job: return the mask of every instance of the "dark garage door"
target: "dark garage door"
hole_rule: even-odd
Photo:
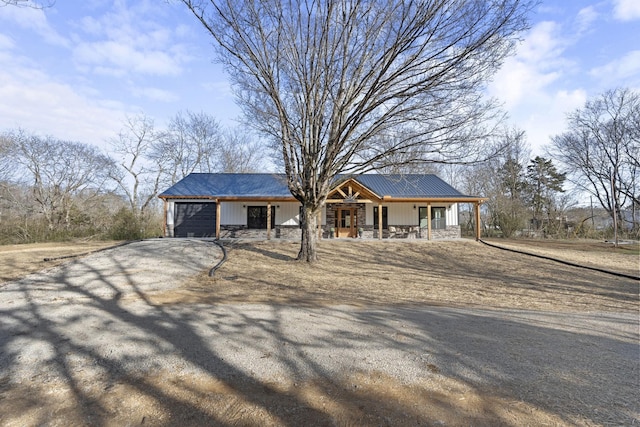
[[[215,237],[216,213],[216,203],[175,203],[174,237]]]

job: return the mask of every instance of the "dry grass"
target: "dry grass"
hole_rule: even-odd
[[[488,247],[474,241],[460,240],[444,242],[323,241],[319,248],[320,261],[312,266],[294,261],[298,247],[297,243],[256,242],[227,244],[228,260],[211,279],[204,272],[188,280],[177,290],[155,295],[152,299],[158,303],[257,303],[311,305],[351,304],[356,305],[412,305],[483,306],[499,308],[520,308],[559,311],[638,311],[638,281],[618,277]],[[583,262],[591,260],[602,268],[629,273],[637,270],[637,255],[611,251],[608,247],[590,247],[586,260],[572,259],[571,253],[564,248],[549,250],[548,255],[559,255],[559,250],[566,260]]]
[[[76,383],[41,382],[37,378],[14,387],[0,381],[0,424],[8,426],[37,425],[159,425],[273,425],[363,425],[483,425],[600,425],[563,408],[570,403],[560,401],[554,410],[545,409],[528,400],[488,387],[481,388],[438,373],[437,365],[424,366],[434,374],[429,381],[406,384],[379,372],[345,372],[342,376],[316,378],[299,384],[289,379],[271,382],[223,380],[210,375],[195,376],[164,372],[149,376],[98,379],[84,378],[80,371]],[[186,280],[178,289],[150,295],[149,302],[163,304],[204,303],[255,303],[309,305],[351,304],[361,306],[426,305],[475,306],[566,311],[611,311],[638,312],[638,282],[496,249],[472,241],[463,240],[448,242],[407,242],[321,241],[319,253],[322,260],[312,266],[293,261],[299,244],[288,242],[260,242],[227,244],[229,258],[212,279],[204,272]],[[619,250],[593,242],[545,242],[497,241],[501,244],[629,274],[638,274],[638,245]],[[102,241],[98,246],[57,244],[0,248],[0,279],[12,278],[52,265],[41,258],[86,252],[102,246]]]
[[[0,282],[12,280],[58,265],[67,261],[66,259],[50,261],[44,261],[45,258],[54,258],[81,254],[116,245],[120,242],[113,241],[78,241],[74,242],[56,242],[0,246]]]
[[[481,391],[461,381],[445,377],[407,385],[380,372],[347,374],[340,378],[295,383],[290,381],[267,383],[230,383],[210,377],[177,377],[171,372],[164,372],[157,375],[138,378],[122,378],[106,387],[94,383],[75,391],[65,383],[52,383],[41,389],[27,388],[21,393],[16,390],[0,402],[0,411],[13,415],[0,420],[5,427],[32,425],[59,425],[72,426],[99,425],[110,427],[129,425],[179,426],[201,426],[208,425],[231,426],[458,426],[466,425],[481,426],[551,425],[586,424],[575,418],[568,423],[561,417],[525,401],[509,399],[487,390]],[[41,411],[43,404],[50,408],[56,408],[54,414]],[[52,418],[64,421],[59,424],[50,424]]]

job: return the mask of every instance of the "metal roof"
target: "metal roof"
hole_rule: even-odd
[[[243,197],[249,198],[254,197],[292,197],[286,183],[286,176],[282,174],[269,174],[265,173],[247,174],[217,173],[191,173],[171,187],[159,195],[159,197]]]
[[[392,174],[388,175],[374,174],[364,174],[352,177],[358,182],[381,196],[389,196],[395,198],[417,198],[426,197],[457,198],[465,196],[450,185],[435,175],[431,174]]]
[[[249,198],[292,198],[286,183],[286,176],[281,174],[256,173],[252,174],[206,173],[192,173],[159,195],[163,198],[182,197]],[[431,174],[393,174],[389,175],[373,174],[364,174],[352,176],[338,176],[337,181],[352,178],[381,197],[404,198],[464,198],[472,196],[465,196],[450,185],[435,175]]]

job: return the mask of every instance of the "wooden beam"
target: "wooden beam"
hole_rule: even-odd
[[[431,205],[429,202],[427,205],[427,217],[428,227],[427,240],[432,240],[432,234],[431,215]]]
[[[321,209],[318,213],[317,218],[317,225],[318,239],[321,239],[322,237],[322,213]]]
[[[164,218],[163,231],[163,235],[164,237],[168,237],[167,234],[167,227],[168,207],[168,203],[166,199],[163,199],[164,205]]]
[[[271,225],[272,221],[271,214],[271,203],[269,200],[267,203],[267,239],[270,240],[271,238]]]
[[[328,199],[324,202],[328,204],[331,203],[344,203],[344,199]],[[364,199],[357,199],[356,203],[373,203],[373,201],[372,200]]]
[[[382,238],[383,223],[382,221],[383,217],[382,212],[382,204],[380,203],[378,203],[378,232],[379,240],[383,239]]]
[[[481,239],[481,229],[480,208],[480,203],[476,202],[474,205],[475,211],[476,241]]]
[[[221,216],[221,209],[220,202],[217,198],[216,201],[216,219],[215,230],[216,239],[220,240],[221,236],[220,232]]]
[[[336,189],[338,193],[339,193],[344,197],[342,198],[347,198],[347,195],[340,189],[342,188],[338,188]]]

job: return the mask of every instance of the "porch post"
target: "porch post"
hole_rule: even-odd
[[[271,238],[271,225],[272,221],[271,214],[271,203],[269,200],[267,203],[267,239],[270,240]]]
[[[480,211],[479,207],[481,203],[477,202],[474,205],[475,215],[476,235],[476,240],[480,240],[481,238],[481,226]]]
[[[219,199],[216,199],[216,216],[215,233],[216,239],[220,239],[221,235],[220,234],[221,212],[221,208]]]
[[[164,215],[163,232],[163,236],[165,237],[169,237],[167,234],[167,227],[168,207],[168,203],[166,199],[163,199]]]
[[[378,203],[378,232],[379,240],[383,239],[382,238],[383,223],[382,220],[383,217],[382,212],[382,203]]]
[[[322,216],[322,212],[321,209],[318,213],[317,218],[317,226],[318,238],[321,239],[322,237],[322,222],[321,224]]]
[[[432,233],[431,214],[431,204],[429,203],[427,203],[427,219],[428,227],[427,238],[429,241],[432,240]]]

